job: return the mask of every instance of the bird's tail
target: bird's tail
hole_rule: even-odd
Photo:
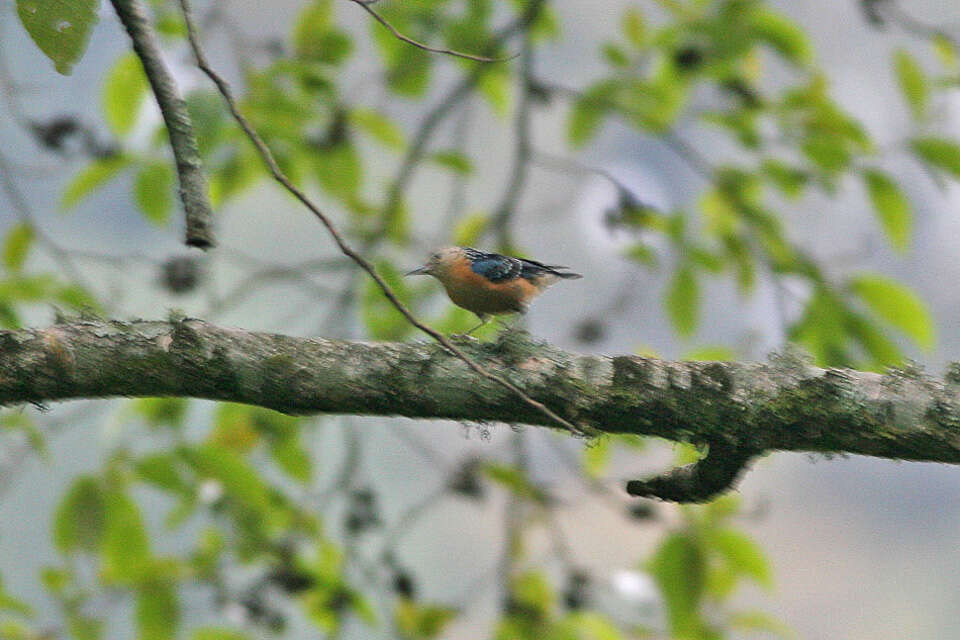
[[[578,279],[583,277],[582,275],[577,273],[571,272],[564,272],[554,271],[553,273],[560,278],[565,279]]]

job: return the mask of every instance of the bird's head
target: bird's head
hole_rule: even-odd
[[[453,264],[464,256],[464,252],[462,248],[458,247],[449,247],[439,250],[431,254],[425,264],[405,274],[406,276],[415,275],[431,275],[435,277],[441,278]]]

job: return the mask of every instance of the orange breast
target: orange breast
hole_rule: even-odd
[[[522,278],[517,278],[508,282],[494,283],[474,272],[467,261],[463,260],[451,266],[441,279],[450,299],[459,306],[478,314],[496,314],[518,312],[524,312],[529,301],[539,293],[538,289],[528,281]]]

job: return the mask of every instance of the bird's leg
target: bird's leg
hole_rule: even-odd
[[[467,336],[484,326],[488,322],[489,318],[489,315],[478,314],[478,318],[480,319],[480,323],[462,335]]]

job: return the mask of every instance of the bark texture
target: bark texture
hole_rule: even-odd
[[[562,351],[518,333],[507,333],[493,343],[461,339],[456,344],[486,369],[505,378],[574,424],[586,423],[601,432],[638,434],[708,445],[711,452],[701,462],[646,481],[630,482],[630,493],[679,500],[705,500],[728,487],[753,457],[775,450],[871,455],[885,458],[960,463],[960,367],[953,367],[942,381],[915,370],[893,370],[886,374],[815,368],[797,357],[775,356],[767,363],[672,362],[634,356],[589,356]],[[550,419],[498,384],[480,376],[435,343],[373,343],[301,338],[218,327],[193,318],[161,322],[78,320],[39,329],[0,331],[0,405],[118,396],[182,396],[253,404],[292,414],[343,413],[546,425]]]
[[[213,220],[212,208],[208,198],[208,187],[191,118],[174,79],[163,60],[159,38],[150,23],[146,6],[139,0],[111,0],[115,10],[131,38],[134,50],[140,59],[158,104],[168,132],[178,174],[180,199],[184,208],[186,224],[185,244],[203,249],[214,247]]]

